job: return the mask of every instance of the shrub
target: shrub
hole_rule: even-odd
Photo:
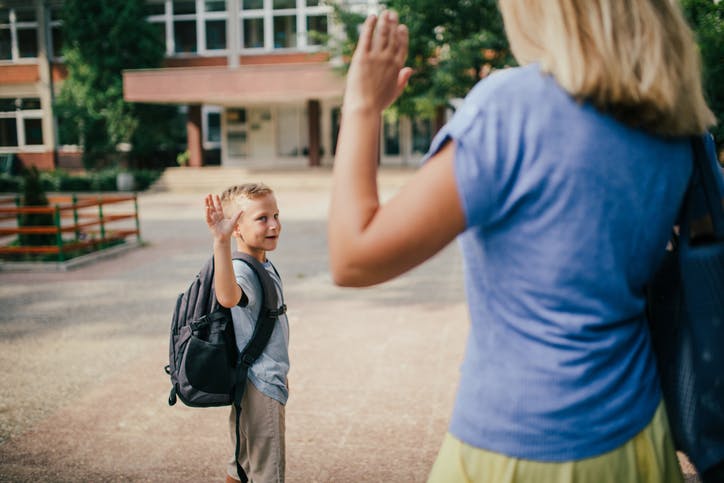
[[[103,170],[91,171],[85,174],[71,174],[62,170],[46,171],[39,173],[39,182],[42,189],[47,192],[59,192],[117,191],[116,177],[119,171],[115,167]],[[162,170],[147,169],[129,170],[134,175],[136,191],[142,191],[148,189],[162,174]],[[0,192],[9,193],[18,193],[22,191],[24,182],[22,177],[0,174]]]
[[[21,191],[23,187],[23,181],[21,177],[5,174],[0,174],[0,192],[4,192],[17,193]]]
[[[30,169],[26,169],[23,174],[24,181],[23,194],[23,206],[49,206],[48,200],[40,179],[40,175],[36,167]],[[18,223],[20,227],[31,226],[53,226],[55,222],[53,215],[49,213],[34,213],[21,215]],[[39,246],[55,244],[56,238],[55,234],[19,234],[18,238],[21,245]]]

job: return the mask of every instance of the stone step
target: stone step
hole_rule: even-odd
[[[166,168],[162,176],[152,186],[148,191],[155,192],[163,192],[218,193],[230,185],[248,182],[263,182],[275,189],[279,188],[304,190],[311,189],[331,189],[332,169],[329,167],[274,169],[256,169],[214,166],[201,168],[179,167]],[[398,188],[414,174],[415,168],[399,167],[382,167],[379,172],[378,181],[381,187],[390,188]]]

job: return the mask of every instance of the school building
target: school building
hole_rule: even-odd
[[[147,18],[165,41],[166,55],[162,68],[126,71],[122,76],[126,101],[176,105],[186,118],[189,165],[293,167],[332,165],[345,79],[338,73],[340,64],[323,45],[323,35],[338,37],[343,29],[334,23],[332,6],[321,0],[147,0]],[[61,52],[63,37],[62,0],[0,0],[0,160],[13,156],[26,165],[35,165],[42,169],[80,167],[80,147],[59,137],[58,122],[65,122],[53,114],[53,100],[66,76]],[[380,161],[382,165],[415,164],[430,143],[433,125],[431,120],[402,118],[385,121],[380,137]],[[345,0],[344,5],[361,12],[377,8],[377,0]]]

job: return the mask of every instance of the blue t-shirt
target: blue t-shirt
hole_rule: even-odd
[[[468,444],[514,457],[543,461],[575,460],[598,455],[618,447],[641,431],[650,421],[660,401],[658,377],[644,313],[644,287],[663,256],[693,166],[688,139],[666,140],[626,126],[586,103],[577,102],[536,65],[501,71],[480,82],[469,94],[460,109],[434,139],[428,157],[450,139],[455,140],[455,178],[468,229],[458,237],[462,249],[471,326],[450,428],[451,433]]]
[[[290,365],[288,352],[289,338],[289,324],[286,314],[281,314],[277,321],[266,348],[249,370],[248,378],[260,392],[278,401],[282,404],[286,404],[288,397],[287,377]],[[261,295],[263,291],[260,281],[251,268],[245,263],[239,260],[233,260],[233,266],[237,282],[248,299],[248,304],[244,307],[236,306],[231,309],[237,345],[240,352],[251,338],[261,307]],[[271,264],[268,260],[262,264],[273,280],[277,295],[280,304],[284,303],[281,280]]]

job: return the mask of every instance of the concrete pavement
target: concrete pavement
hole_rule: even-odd
[[[226,421],[228,408],[198,409],[166,405],[170,381],[162,370],[168,359],[168,327],[175,297],[190,281],[210,253],[211,243],[202,216],[203,193],[188,189],[184,192],[148,192],[139,197],[142,236],[148,245],[112,259],[104,260],[63,273],[0,273],[0,481],[190,481],[223,481],[229,448]],[[278,250],[269,255],[283,275],[291,329],[291,396],[286,410],[288,482],[423,482],[447,427],[468,325],[462,284],[461,261],[455,243],[422,267],[394,281],[375,288],[356,290],[333,287],[327,269],[326,230],[329,172],[321,170],[311,174],[231,171],[223,172],[217,191],[232,183],[261,179],[276,188],[284,228]],[[400,170],[381,174],[383,198],[392,194],[411,172]]]
[[[199,409],[166,405],[170,381],[162,370],[168,359],[168,326],[176,294],[184,289],[211,251],[210,239],[202,217],[202,192],[154,192],[139,195],[141,233],[148,246],[63,273],[0,273],[0,359],[2,392],[0,396],[0,481],[223,481],[228,450],[227,408]],[[247,177],[277,186],[284,231],[278,249],[270,255],[283,275],[291,329],[291,396],[287,408],[287,473],[289,482],[424,481],[447,425],[467,323],[461,280],[461,263],[454,245],[428,264],[396,281],[372,289],[354,290],[333,287],[327,270],[326,225],[329,172],[321,170],[315,178],[256,172]],[[390,195],[406,173],[397,171],[382,195]],[[245,181],[231,177],[218,186]],[[243,171],[231,171],[236,177],[246,177]]]

